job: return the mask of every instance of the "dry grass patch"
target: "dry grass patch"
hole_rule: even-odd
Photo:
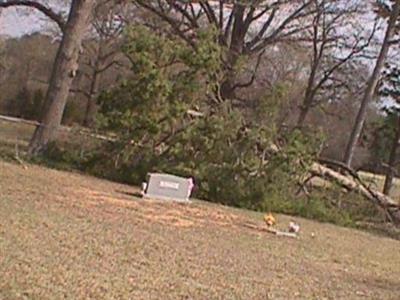
[[[247,223],[262,225],[261,214],[196,201],[190,205],[142,200],[133,196],[138,190],[132,187],[77,174],[57,171],[31,165],[26,170],[17,165],[0,161],[0,279],[0,299],[253,299],[400,299],[400,242],[358,231],[296,218],[303,228],[301,238],[297,240],[278,237],[242,226]],[[283,229],[291,218],[278,215],[278,223]]]

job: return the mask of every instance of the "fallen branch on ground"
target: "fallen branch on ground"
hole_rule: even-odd
[[[263,226],[259,226],[255,224],[249,223],[245,223],[241,225],[247,228],[249,228],[253,230],[270,233],[279,236],[283,236],[293,238],[298,238],[298,235],[294,233],[290,232],[280,231],[276,229],[268,227]]]
[[[400,224],[400,203],[399,203],[390,197],[378,191],[372,189],[366,184],[363,181],[356,172],[338,162],[337,161],[336,167],[343,169],[349,175],[344,175],[334,170],[319,163],[313,163],[310,169],[311,174],[319,177],[333,181],[348,190],[357,192],[373,203],[381,208],[385,213],[390,221],[396,224]]]

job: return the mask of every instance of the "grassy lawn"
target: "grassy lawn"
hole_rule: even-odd
[[[298,240],[279,237],[250,228],[246,225],[263,226],[262,214],[197,201],[189,205],[144,201],[134,196],[138,189],[74,173],[60,172],[31,164],[27,169],[8,161],[15,153],[15,144],[21,152],[25,150],[33,130],[30,125],[0,122],[0,300],[17,299],[268,299],[400,299],[400,242],[368,233],[295,218],[301,224],[302,234]],[[382,186],[384,178],[370,174],[360,174],[374,185]],[[284,229],[292,218],[278,215],[278,227]],[[395,197],[400,196],[400,183],[396,180]]]
[[[289,239],[247,228],[244,224],[250,223],[262,226],[262,215],[200,202],[195,202],[189,205],[144,201],[135,197],[136,188],[72,173],[63,172],[32,165],[25,169],[18,165],[0,161],[0,299],[251,299],[400,299],[400,242],[358,231],[296,218],[303,230],[300,239]],[[290,218],[278,215],[278,226],[285,228]]]

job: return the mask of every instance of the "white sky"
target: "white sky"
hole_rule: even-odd
[[[40,30],[46,23],[43,19],[41,14],[37,12],[33,12],[29,14],[22,15],[17,13],[17,8],[9,8],[4,10],[3,10],[0,16],[0,35],[19,36],[36,31]]]

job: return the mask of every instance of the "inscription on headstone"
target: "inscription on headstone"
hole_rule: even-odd
[[[181,201],[189,201],[190,196],[193,186],[193,182],[192,178],[184,178],[173,175],[168,174],[156,173],[151,173],[148,177],[148,182],[146,186],[146,190],[144,192],[144,197],[154,199],[166,200]]]

